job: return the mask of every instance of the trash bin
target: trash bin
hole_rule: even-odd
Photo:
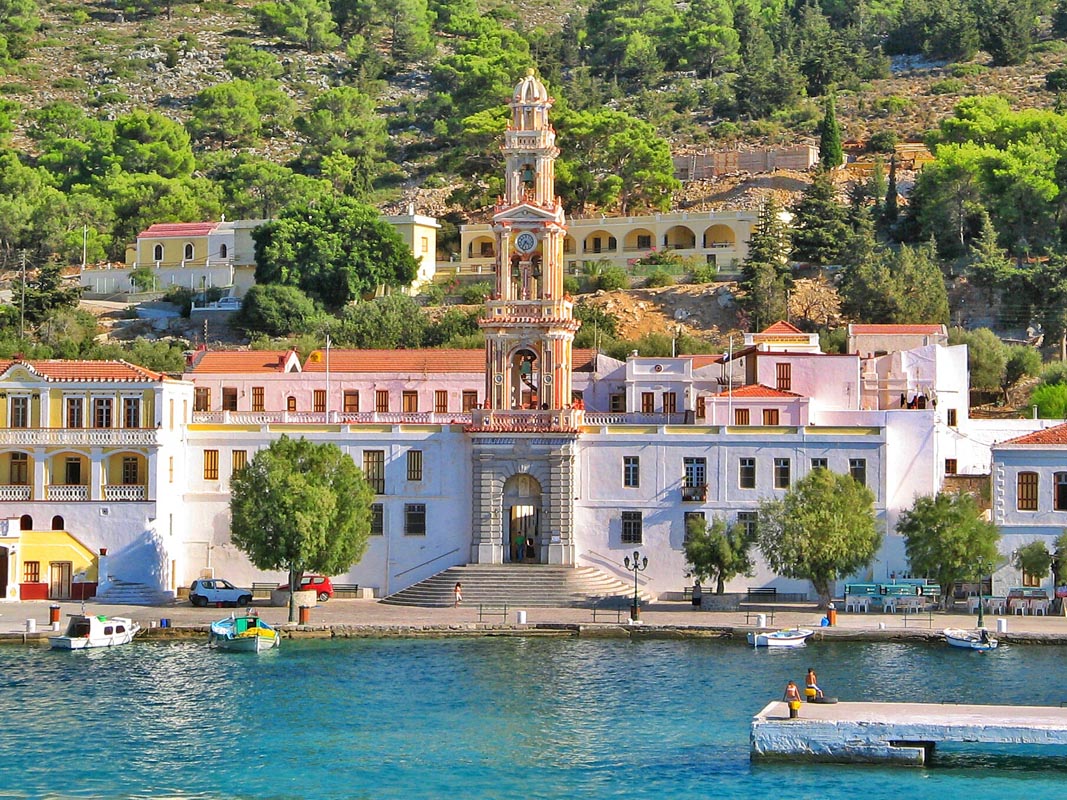
[[[54,604],[49,606],[49,623],[59,623],[60,619],[61,605]]]
[[[310,607],[306,606],[300,606],[299,609],[299,624],[304,625],[309,624],[310,614]]]
[[[832,603],[828,610],[827,617],[829,622],[829,626],[836,626],[837,622],[837,612]]]
[[[1002,634],[1008,632],[1007,618],[997,618],[996,623],[996,632]]]
[[[170,628],[170,622],[169,618],[161,618],[159,622],[159,628]]]
[[[758,628],[767,628],[767,615],[762,613],[756,616]]]
[[[526,624],[527,620],[527,612],[524,610],[518,610],[516,613],[516,624]]]
[[[36,619],[27,619],[25,623],[26,633],[36,633]]]

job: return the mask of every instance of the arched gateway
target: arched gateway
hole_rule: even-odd
[[[544,563],[574,565],[573,536],[574,458],[582,411],[572,408],[572,341],[580,323],[573,318],[572,302],[563,289],[563,254],[567,230],[562,206],[554,192],[555,133],[547,118],[552,102],[544,86],[531,72],[516,86],[510,105],[513,114],[505,136],[505,196],[498,200],[493,219],[496,284],[480,324],[486,336],[486,408],[475,410],[468,432],[472,437],[474,526],[471,561],[479,563]],[[520,556],[518,537],[524,540]]]

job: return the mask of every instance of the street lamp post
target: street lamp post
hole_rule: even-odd
[[[648,558],[640,555],[639,551],[635,550],[632,557],[628,556],[624,558],[624,563],[627,570],[634,572],[634,594],[631,612],[631,619],[636,622],[639,618],[640,606],[638,579],[639,573],[646,570],[648,565]]]

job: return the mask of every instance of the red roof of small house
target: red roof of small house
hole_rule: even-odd
[[[28,361],[15,359],[0,362],[0,375],[6,375],[14,366],[23,366],[32,373],[49,382],[80,382],[85,381],[108,382],[156,382],[169,379],[164,375],[121,360],[93,361],[71,360],[42,360]]]
[[[286,371],[286,366],[289,362],[292,351],[219,351],[201,350],[194,356],[191,364],[187,367],[186,372],[199,375],[214,374],[281,373]],[[297,372],[300,366],[299,359],[293,359]]]
[[[850,335],[936,335],[945,333],[945,326],[938,324],[849,324],[848,331]]]
[[[194,223],[157,223],[138,234],[138,238],[146,237],[159,238],[184,238],[208,235],[215,229],[218,223],[214,222],[196,222]]]
[[[751,384],[722,392],[717,395],[713,395],[713,397],[731,397],[736,398],[740,397],[753,398],[779,399],[798,398],[803,396],[792,392],[779,390],[760,384]]]
[[[693,369],[698,369],[709,366],[722,363],[725,359],[725,354],[694,354],[690,356]]]
[[[373,350],[331,349],[329,353],[329,367],[331,372],[342,373],[466,373],[485,374],[485,351],[481,349],[426,349]],[[311,373],[326,372],[325,350],[316,350],[309,355],[304,364],[304,371]]]
[[[803,333],[800,329],[788,322],[783,320],[779,320],[759,333],[764,334],[783,334],[787,333],[794,334],[799,334]]]
[[[1001,445],[1067,445],[1067,423],[1065,423],[1021,436],[999,443]]]

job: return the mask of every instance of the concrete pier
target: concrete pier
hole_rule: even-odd
[[[854,702],[831,704],[803,703],[799,719],[789,719],[786,703],[773,700],[753,718],[751,729],[751,755],[753,759],[784,759],[846,763],[869,762],[893,762],[918,765],[926,763],[938,742],[958,742],[1067,745],[1067,708],[1018,706]]]

